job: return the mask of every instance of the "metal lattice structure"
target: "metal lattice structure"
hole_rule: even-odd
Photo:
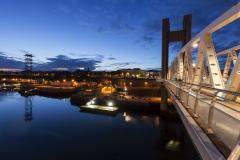
[[[210,85],[210,86],[214,88],[227,90],[231,89],[231,91],[240,92],[240,83],[233,83],[236,81],[240,82],[240,68],[239,64],[240,58],[239,56],[237,57],[236,51],[240,49],[240,46],[237,46],[217,54],[214,46],[212,38],[212,34],[216,31],[233,22],[240,18],[240,14],[239,12],[240,8],[240,4],[238,4],[232,8],[205,28],[203,31],[198,34],[189,42],[183,47],[174,61],[171,65],[168,74],[168,79],[172,80],[176,79],[188,83],[192,83],[196,85],[200,85],[202,83],[206,83]],[[228,58],[223,74],[222,74],[219,66],[218,57],[224,54],[228,54]],[[193,68],[192,57],[192,47],[197,45],[198,53],[197,64]],[[234,64],[234,67],[231,73],[228,77],[228,72],[230,68],[231,60]]]
[[[31,54],[26,54],[24,55],[25,57],[25,71],[27,72],[31,72],[32,71],[33,59],[33,55]]]
[[[212,34],[231,23],[240,19],[240,3],[238,3],[220,17],[215,20],[183,46],[177,56],[171,64],[168,71],[167,77],[163,81],[170,94],[173,99],[182,120],[198,149],[203,159],[217,159],[240,160],[240,53],[239,55],[240,45],[231,48],[217,53],[216,52],[212,37]],[[223,156],[222,151],[219,151],[219,147],[214,143],[210,139],[208,135],[212,135],[222,143],[230,152]],[[219,56],[227,55],[225,66],[223,72],[220,67]],[[192,57],[194,47],[197,51],[197,63],[194,65]]]

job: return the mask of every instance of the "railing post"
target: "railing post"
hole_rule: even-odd
[[[213,97],[210,105],[208,117],[208,120],[207,129],[208,127],[207,132],[211,134],[213,133],[213,132],[211,128],[211,125],[213,117],[213,110],[215,106],[215,103],[217,99],[217,95],[218,93],[217,91],[214,95],[214,97]]]
[[[187,91],[186,104],[187,104],[186,107],[188,110],[190,108],[188,104],[189,97],[190,93],[191,86],[189,87],[187,87],[187,89],[188,93]]]
[[[201,89],[202,88],[198,87],[196,92],[196,96],[194,105],[193,114],[196,119],[198,116],[196,112],[198,103],[198,96],[201,90]]]

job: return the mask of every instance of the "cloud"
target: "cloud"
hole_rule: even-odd
[[[30,52],[22,49],[18,50],[24,54],[33,54]]]
[[[115,70],[127,68],[135,68],[137,67],[132,67],[132,65],[135,65],[140,63],[134,62],[115,62],[117,63],[113,63],[105,65],[99,65],[98,68],[100,70]]]
[[[162,24],[162,21],[159,19],[153,19],[155,20],[150,20],[146,22],[145,21],[142,25],[143,32],[143,36],[141,38],[140,42],[142,41],[144,43],[145,49],[146,47],[145,45],[152,44],[156,42],[156,40],[159,41],[161,41]]]
[[[115,63],[111,64],[112,67],[123,68],[133,64],[136,64],[136,62],[117,62],[119,63]]]
[[[238,2],[235,0],[231,0],[227,1],[223,0],[210,0],[212,1],[206,0],[197,1],[187,0],[183,1],[177,0],[164,0],[166,1],[150,0],[146,5],[146,12],[149,16],[142,24],[143,34],[144,35],[140,36],[141,41],[147,45],[152,44],[157,41],[161,44],[161,37],[157,36],[160,35],[162,31],[162,19],[166,18],[170,18],[170,22],[171,30],[178,30],[182,28],[182,16],[188,14],[192,14],[193,27],[192,30],[193,36],[195,35],[215,19],[222,14],[228,9]],[[160,41],[156,38],[159,37]],[[204,7],[204,11],[202,10]]]
[[[100,60],[102,60],[106,57],[104,55],[100,54],[84,54],[72,53],[68,53],[68,55],[69,55],[81,58],[83,57],[88,58],[94,58]]]
[[[153,19],[155,20],[151,20],[144,23],[143,24],[142,26],[145,32],[149,33],[150,31],[150,33],[161,32],[162,28],[162,23],[161,19]]]
[[[0,68],[4,68],[19,69],[23,69],[24,67],[24,62],[21,61],[13,57],[8,57],[5,52],[0,52]]]
[[[147,70],[151,70],[160,71],[162,69],[158,67],[154,67],[152,68],[147,68]]]
[[[83,68],[86,70],[95,70],[98,64],[100,64],[103,60],[104,58],[105,57],[99,54],[94,57],[90,58],[85,57],[83,58],[71,58],[65,55],[58,55],[55,57],[51,58],[47,58],[47,62],[40,63],[35,61],[33,69],[36,70],[71,70],[69,71],[78,69]],[[4,52],[0,52],[0,68],[5,69],[5,68],[12,69],[19,69],[23,70],[25,65],[24,61],[23,60],[19,58],[19,59],[12,57],[8,57],[6,53]],[[26,53],[30,53],[31,52],[21,51],[22,52]]]
[[[154,36],[153,36],[150,34],[145,34],[143,37],[143,41],[149,43],[153,43],[155,41]]]
[[[105,58],[104,55],[98,54],[96,54],[95,59],[99,61],[101,61]]]
[[[65,55],[59,55],[53,58],[47,58],[48,62],[41,64],[36,65],[35,69],[36,68],[38,70],[55,70],[61,68],[63,68],[69,70],[75,70],[80,68],[84,68],[86,70],[95,70],[97,65],[102,62],[101,59],[103,57],[87,58],[71,58]]]
[[[113,57],[109,57],[108,60],[115,60],[117,59]]]
[[[134,31],[136,28],[128,23],[122,16],[116,16],[118,17],[114,19],[106,26],[102,26],[98,27],[97,32],[125,32]]]
[[[216,51],[218,52],[226,49],[229,48],[233,47],[240,44],[239,36],[240,34],[240,30],[235,26],[240,26],[240,20],[238,20],[226,26],[213,34],[213,39],[215,46]]]

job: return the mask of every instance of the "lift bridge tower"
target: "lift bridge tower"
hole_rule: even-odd
[[[182,42],[182,46],[183,46],[188,42],[191,40],[192,24],[192,16],[190,15],[185,15],[183,18],[183,25],[181,30],[174,31],[170,31],[170,23],[168,18],[162,20],[162,79],[165,80],[167,79],[168,68],[169,52],[169,44],[172,42]],[[166,110],[167,98],[167,92],[165,88],[164,88],[161,93],[161,108],[162,110]]]

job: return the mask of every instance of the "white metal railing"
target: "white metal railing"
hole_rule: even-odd
[[[231,23],[240,19],[240,2],[226,12],[211,23],[204,29],[189,41],[180,51],[177,56],[171,64],[169,68],[166,84],[187,109],[192,112],[193,117],[200,119],[203,126],[207,128],[207,133],[212,133],[217,137],[232,151],[228,159],[231,160],[235,160],[240,159],[240,148],[239,146],[240,128],[240,54],[236,54],[240,49],[240,45],[225,50],[218,53],[216,53],[215,47],[212,38],[212,34],[222,28]],[[228,56],[223,73],[222,72],[219,63],[218,56],[227,54]],[[197,49],[198,53],[197,62],[195,66],[192,61],[192,56],[193,48]],[[230,68],[232,62],[234,65],[233,69]],[[230,69],[231,71],[229,76]]]
[[[240,93],[228,91],[217,89],[210,87],[198,85],[187,83],[172,81],[166,81],[166,84],[175,95],[189,111],[191,111],[193,117],[198,118],[202,122],[201,126],[205,126],[205,130],[209,133],[213,134],[221,140],[232,152],[228,159],[231,160],[237,160],[236,157],[240,158],[238,154],[240,154],[239,143],[240,132],[240,104],[230,99],[223,98],[218,96],[217,97],[218,93],[223,93],[232,94],[235,96],[240,96]],[[233,104],[239,107],[237,108],[232,107]],[[203,93],[209,94],[207,95]]]

